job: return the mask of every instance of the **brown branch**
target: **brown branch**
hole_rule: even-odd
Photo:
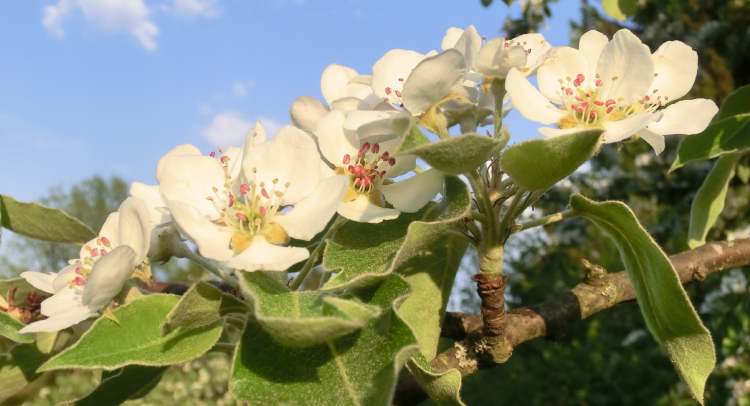
[[[625,272],[589,274],[588,278],[565,294],[532,307],[515,309],[506,313],[505,327],[502,340],[488,340],[482,329],[481,316],[448,313],[444,327],[448,336],[452,338],[464,337],[451,348],[440,354],[431,362],[431,366],[438,371],[456,368],[464,375],[472,374],[482,367],[489,367],[509,358],[514,347],[536,338],[547,336],[556,337],[571,323],[635,298],[635,290]],[[703,280],[709,275],[726,269],[750,264],[750,238],[734,241],[709,243],[699,248],[674,255],[670,258],[682,284]]]

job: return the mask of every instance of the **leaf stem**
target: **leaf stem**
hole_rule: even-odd
[[[174,255],[176,256],[188,259],[192,261],[230,285],[234,288],[238,287],[237,281],[232,277],[230,272],[229,272],[217,263],[201,256],[185,246],[185,249],[184,249]]]
[[[568,209],[560,212],[555,213],[533,220],[526,222],[520,224],[516,230],[518,232],[532,228],[552,224],[577,215],[572,209]]]
[[[338,216],[332,225],[320,239],[302,268],[289,285],[291,290],[298,290],[307,276],[319,259],[326,244],[327,239],[340,227],[348,221],[345,218]]]

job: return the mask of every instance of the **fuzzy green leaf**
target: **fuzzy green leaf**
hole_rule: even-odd
[[[701,133],[687,136],[683,138],[679,145],[676,158],[669,171],[671,172],[693,161],[710,159],[750,148],[750,113],[744,113],[730,116],[714,122]]]
[[[579,195],[574,195],[571,199],[571,205],[575,211],[595,224],[609,235],[615,243],[623,263],[636,292],[636,297],[646,324],[653,337],[663,347],[694,398],[702,403],[706,380],[715,366],[716,360],[714,345],[709,332],[700,320],[679,280],[678,276],[665,253],[640,224],[632,211],[622,202],[612,201],[597,203]]]
[[[433,220],[439,215],[441,221],[455,222],[467,214],[471,204],[471,199],[465,184],[458,177],[448,176],[445,180],[445,198],[440,204],[428,206],[420,212],[412,214],[404,213],[397,219],[379,224],[370,224],[349,222],[342,227],[328,243],[325,250],[323,263],[326,269],[337,272],[321,289],[326,290],[338,290],[364,286],[374,283],[392,273],[398,264],[407,260],[423,247],[432,244],[429,240],[418,241],[418,238],[406,243],[409,227],[418,220]]]
[[[421,353],[416,355],[408,362],[406,367],[423,390],[429,395],[430,399],[439,405],[464,405],[460,395],[462,384],[462,376],[459,370],[453,369],[437,372],[432,370],[427,360]]]
[[[0,312],[0,336],[7,338],[18,343],[29,343],[34,341],[33,336],[29,335],[19,334],[18,331],[25,325],[5,312]]]
[[[136,365],[132,365],[124,368],[109,372],[104,372],[100,384],[90,393],[72,403],[78,406],[119,405],[130,399],[134,399],[134,396],[145,395],[142,390],[144,388],[153,388],[160,379],[167,368],[165,367],[149,367]]]
[[[165,336],[161,335],[161,328],[167,316],[177,303],[179,298],[173,295],[155,294],[139,298],[113,311],[112,317],[100,317],[75,344],[52,358],[41,367],[40,371],[77,368],[114,370],[128,365],[165,366],[185,362],[203,355],[218,341],[222,331],[222,323],[216,323],[195,329],[178,329]]]
[[[424,144],[411,148],[401,148],[401,153],[415,155],[443,173],[455,175],[470,172],[481,165],[502,148],[502,143],[497,139],[475,134],[466,134],[458,136],[442,139],[434,143]]]
[[[90,228],[77,219],[60,210],[51,208],[35,203],[20,202],[7,195],[0,195],[0,211],[2,211],[2,226],[16,233],[35,239],[55,242],[81,244],[97,236]]]
[[[390,405],[398,375],[405,362],[417,351],[415,338],[408,327],[398,318],[393,309],[393,303],[399,301],[408,291],[408,285],[398,275],[392,275],[363,297],[368,303],[385,309],[379,318],[371,320],[360,332],[315,346],[304,348],[291,348],[280,345],[261,327],[249,320],[234,358],[230,389],[236,398],[254,404],[270,404],[373,405]]]
[[[0,354],[0,383],[0,403],[2,403],[38,377],[36,371],[39,366],[46,360],[47,356],[39,351],[33,344],[24,344],[13,347],[9,353],[5,354]]]
[[[696,248],[705,244],[706,237],[710,229],[715,223],[724,208],[727,193],[729,184],[735,173],[735,167],[740,158],[740,154],[735,153],[723,156],[719,158],[699,189],[691,205],[689,232],[688,233],[688,244],[691,249]]]
[[[215,287],[205,282],[199,282],[191,287],[180,299],[176,306],[169,313],[162,327],[162,334],[166,334],[178,328],[190,329],[199,328],[215,323],[224,315],[230,312],[247,312],[247,305],[231,295],[225,294]]]
[[[408,150],[416,148],[421,146],[430,144],[430,140],[423,134],[419,127],[415,125],[411,129],[405,136],[398,150],[398,154],[403,154]]]
[[[292,291],[263,273],[257,272],[243,272],[240,279],[240,285],[244,294],[248,297],[252,304],[256,321],[272,337],[280,344],[291,347],[307,347],[317,345],[344,336],[362,328],[371,320],[380,315],[380,308],[318,291]]]
[[[588,130],[577,133],[542,139],[535,139],[517,144],[510,147],[504,152],[501,158],[501,167],[521,188],[529,190],[545,190],[571,174],[597,152],[601,142],[601,130]]]
[[[323,264],[326,270],[337,273],[324,285],[323,290],[334,290],[367,285],[381,279],[389,273],[392,260],[404,240],[407,228],[411,222],[420,219],[424,213],[420,212],[412,214],[403,213],[396,219],[377,224],[360,223],[351,221],[344,224],[326,244],[323,259]]]

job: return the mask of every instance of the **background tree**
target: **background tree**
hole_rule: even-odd
[[[648,335],[637,306],[631,302],[571,326],[552,342],[538,341],[519,347],[507,364],[466,378],[462,393],[467,404],[611,404],[614,399],[619,404],[694,404],[656,344]],[[654,50],[665,40],[681,40],[692,46],[700,56],[700,75],[690,95],[720,101],[735,88],[750,82],[750,64],[746,50],[750,49],[750,8],[745,1],[672,1],[614,2],[625,7],[631,16],[625,23],[601,12],[600,4],[580,3],[582,19],[571,22],[574,44],[579,35],[592,28],[610,35],[625,25],[632,29]],[[570,188],[598,200],[619,199],[627,203],[667,253],[675,253],[686,249],[688,222],[692,198],[711,167],[710,162],[689,165],[667,176],[678,139],[673,138],[662,155],[654,155],[645,143],[637,142],[606,148],[592,160],[585,174],[575,175],[536,206],[536,213],[553,213],[565,207]],[[581,260],[586,259],[614,272],[621,269],[620,260],[613,246],[599,230],[582,220],[572,220],[535,232],[526,232],[515,237],[516,255],[511,255],[506,265],[512,272],[508,301],[513,306],[531,305],[541,302],[553,292],[561,292],[581,281],[585,273]],[[706,395],[708,404],[750,404],[750,341],[750,303],[747,279],[750,269],[744,268],[690,287],[690,296],[713,335],[719,358],[719,371],[709,379]],[[746,157],[730,186],[726,207],[708,239],[724,239],[747,230],[750,208],[749,163]],[[551,14],[550,1],[524,1],[521,17],[506,19],[503,27],[509,37],[537,29]],[[470,294],[464,292],[464,305],[472,303]]]

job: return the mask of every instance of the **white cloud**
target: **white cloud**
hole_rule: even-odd
[[[64,36],[63,23],[74,11],[80,11],[88,22],[92,23],[101,29],[112,32],[126,32],[133,36],[146,50],[152,51],[157,48],[156,38],[159,32],[158,27],[150,18],[151,11],[143,0],[59,0],[56,4],[44,6],[42,23],[47,30],[54,35],[60,37]]]
[[[241,145],[244,141],[246,134],[252,129],[254,122],[248,119],[240,113],[232,111],[225,111],[215,115],[211,122],[202,132],[203,137],[214,145],[219,147],[236,146]],[[257,118],[265,128],[267,133],[271,135],[275,134],[283,125],[277,121],[266,117],[259,116]]]
[[[219,16],[221,13],[220,9],[218,5],[218,0],[173,0],[172,3],[166,6],[166,9],[176,14],[188,17],[201,17],[210,18]]]
[[[255,82],[251,80],[246,81],[241,81],[235,82],[232,86],[232,94],[237,97],[245,97],[250,89],[255,86]]]

